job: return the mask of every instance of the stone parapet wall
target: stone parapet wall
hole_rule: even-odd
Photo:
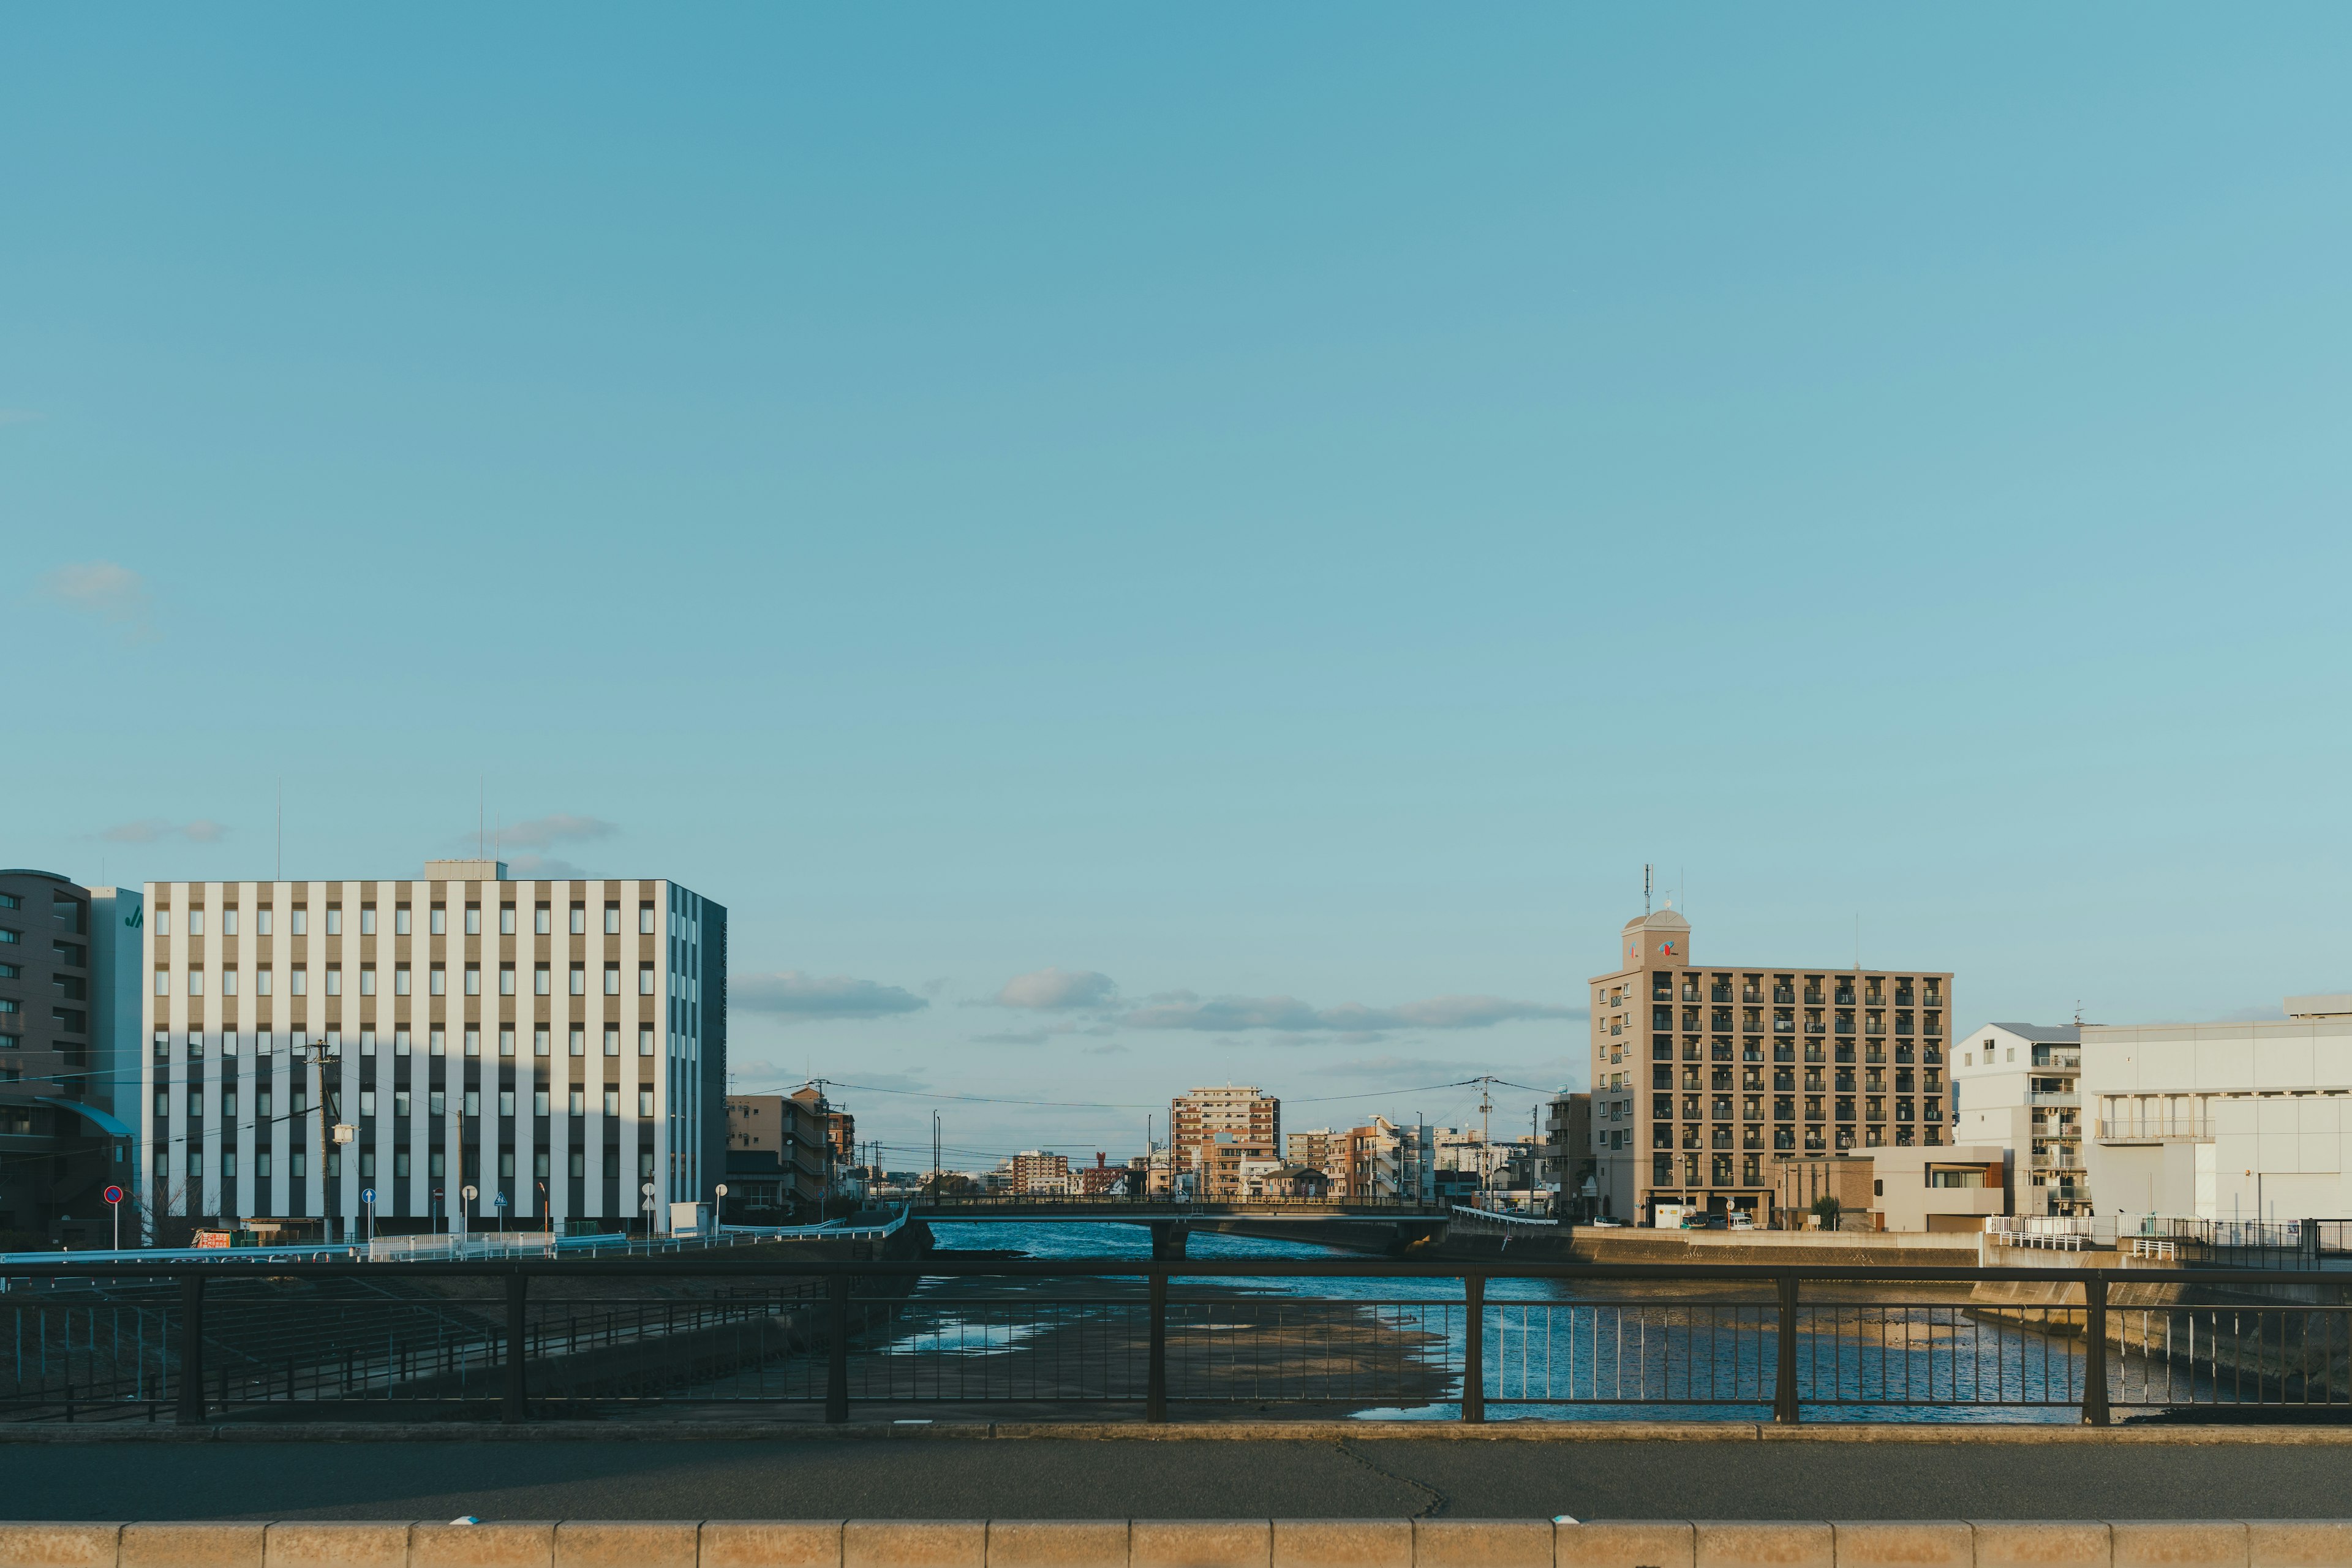
[[[1977,1521],[1603,1521],[1395,1519],[1391,1520],[1065,1521],[753,1521],[414,1522],[0,1522],[0,1568],[2345,1568],[2352,1563],[2352,1520]]]

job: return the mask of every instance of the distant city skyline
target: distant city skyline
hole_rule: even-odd
[[[11,241],[0,259],[0,479],[11,767],[5,860],[96,885],[274,876],[297,877],[406,877],[491,835],[517,875],[675,876],[730,910],[731,1067],[744,1092],[828,1079],[886,1151],[928,1149],[935,1103],[955,1147],[1134,1152],[1172,1093],[1229,1079],[1281,1096],[1286,1124],[1468,1120],[1468,1077],[1584,1088],[1587,994],[1653,864],[1696,928],[1694,958],[1952,972],[1962,1033],[1990,1021],[2222,1019],[2352,984],[2346,635],[2329,594],[2352,570],[2347,464],[2351,15],[2094,9],[2014,19],[1958,13],[1442,13],[1312,5],[1214,18],[1086,11],[472,16],[463,41],[393,16],[19,13],[5,25]]]

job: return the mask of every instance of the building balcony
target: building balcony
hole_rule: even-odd
[[[2026,1102],[2029,1107],[2045,1107],[2078,1109],[2081,1103],[2081,1098],[2078,1092],[2032,1091],[2027,1095]]]
[[[2096,1124],[2098,1140],[2104,1142],[2126,1142],[2204,1141],[2213,1138],[2213,1124],[2210,1117],[2181,1116],[2137,1119],[2099,1120]]]

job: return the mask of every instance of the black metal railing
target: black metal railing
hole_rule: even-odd
[[[1525,1416],[1664,1414],[1741,1419],[2064,1411],[2103,1424],[2114,1410],[2352,1413],[2352,1308],[2344,1274],[2175,1270],[1801,1268],[1255,1259],[1045,1261],[940,1258],[908,1261],[639,1260],[364,1264],[11,1266],[0,1313],[0,1419],[181,1421],[473,1415],[512,1422],[666,1406],[804,1406],[813,1420],[912,1410],[1118,1407],[1144,1417],[1401,1413],[1482,1421],[1492,1406]]]

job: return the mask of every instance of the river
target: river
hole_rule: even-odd
[[[1488,1419],[1754,1419],[1769,1415],[1775,1373],[1777,1308],[1766,1288],[1698,1282],[1628,1285],[1497,1278],[1487,1288],[1484,1336]],[[1466,1334],[1461,1282],[1444,1279],[1288,1279],[1272,1276],[1172,1280],[1170,1330],[1171,1399],[1272,1411],[1310,1405],[1366,1419],[1457,1419]],[[2078,1341],[1970,1310],[1964,1286],[1922,1284],[1898,1287],[1818,1287],[1809,1291],[1800,1319],[1796,1361],[1806,1420],[2076,1423],[2084,1363]],[[915,1294],[902,1350],[983,1357],[1039,1345],[1045,1291],[1062,1327],[1136,1304],[1133,1282],[1039,1286],[1032,1282],[927,1279]],[[1035,1258],[1148,1258],[1150,1235],[1143,1226],[1093,1223],[940,1222],[931,1226],[941,1251],[1012,1251]],[[1194,1230],[1187,1255],[1195,1259],[1297,1259],[1362,1257],[1324,1246]],[[2117,1390],[2165,1370],[2123,1366]],[[1084,1365],[1082,1350],[1056,1352],[1057,1366]],[[1116,1362],[1125,1347],[1104,1339],[1103,1359]]]

